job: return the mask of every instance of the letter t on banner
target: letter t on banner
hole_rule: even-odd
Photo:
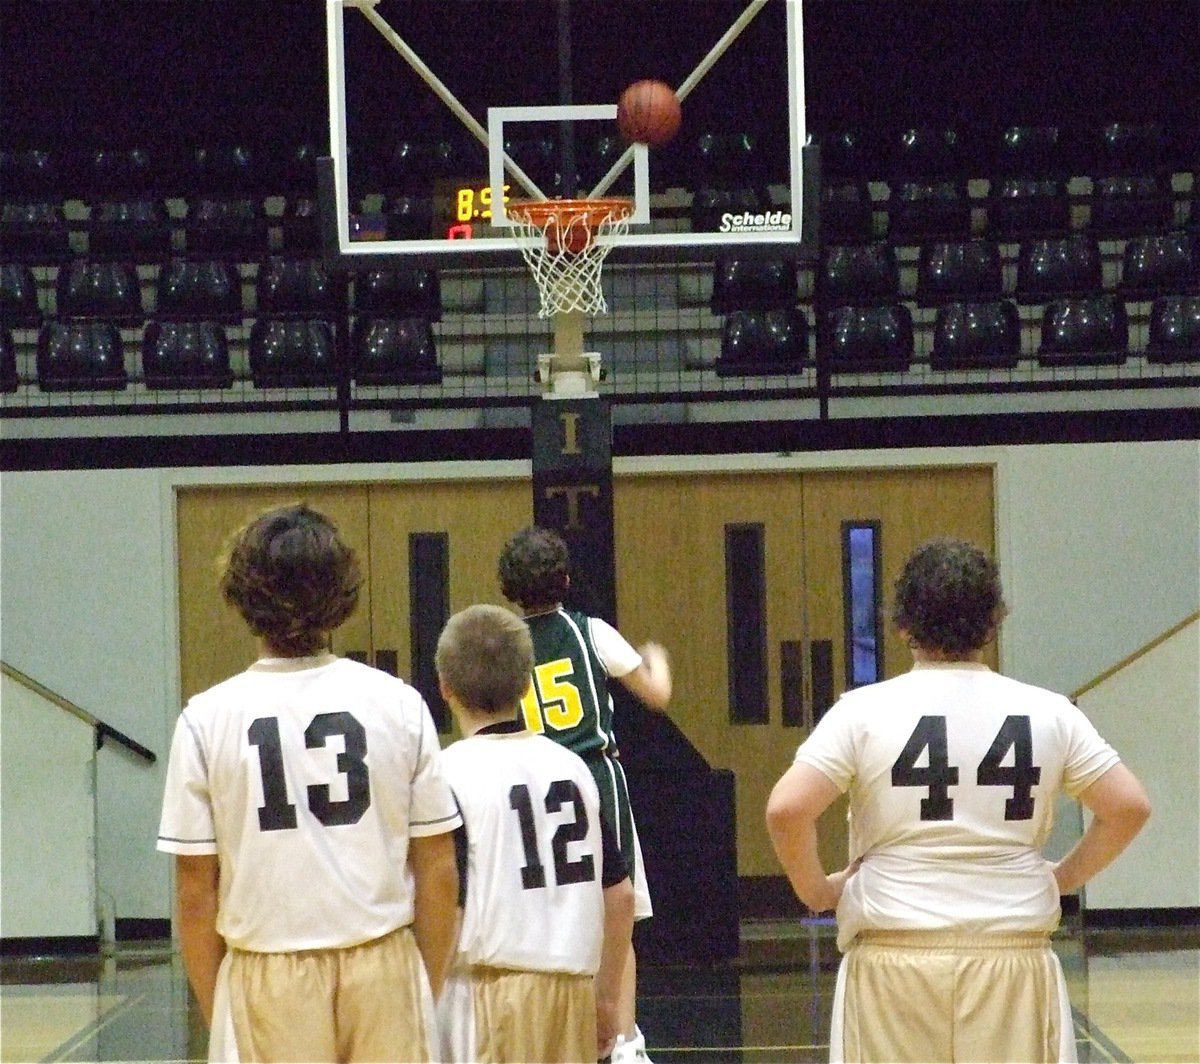
[[[568,604],[616,624],[615,564],[610,407],[606,399],[594,397],[539,399],[532,407],[533,451],[533,511],[535,523],[557,530],[571,550],[572,586]]]

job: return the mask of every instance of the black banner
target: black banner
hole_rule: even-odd
[[[556,530],[565,539],[571,555],[572,583],[568,604],[616,624],[616,605],[610,408],[608,401],[597,397],[543,399],[532,410],[534,519],[537,524]]]

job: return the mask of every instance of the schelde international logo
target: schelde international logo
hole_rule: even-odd
[[[738,213],[726,212],[722,215],[719,227],[719,232],[784,231],[792,229],[792,216],[790,212],[779,210],[755,213],[751,212]]]

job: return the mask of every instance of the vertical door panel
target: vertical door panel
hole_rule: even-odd
[[[845,617],[842,575],[842,522],[847,521],[878,521],[882,548],[880,597],[884,615],[878,630],[884,641],[884,679],[900,674],[911,666],[911,655],[889,622],[892,590],[906,558],[917,545],[932,537],[947,536],[969,540],[991,552],[994,548],[993,478],[990,467],[866,470],[806,473],[804,480],[805,545],[802,575],[807,591],[806,631],[809,641],[827,641],[832,644],[832,685],[835,698],[846,689]],[[821,822],[821,855],[828,869],[840,867],[847,861],[846,801],[842,798],[826,813]],[[989,647],[985,659],[994,669],[997,664],[996,647]]]
[[[783,728],[780,707],[780,642],[802,638],[802,587],[799,579],[801,547],[801,480],[798,474],[732,475],[727,474],[620,477],[614,485],[614,498],[619,628],[634,644],[650,639],[664,644],[671,656],[675,683],[670,715],[713,768],[730,768],[736,776],[739,875],[767,875],[777,871],[765,832],[763,812],[770,787],[792,758],[799,734],[796,728]],[[766,598],[768,724],[730,724],[727,651],[725,527],[757,523],[763,524]]]
[[[619,627],[634,643],[651,638],[666,645],[672,657],[676,688],[670,714],[710,764],[734,771],[737,781],[739,875],[748,877],[780,873],[766,834],[763,814],[768,793],[807,733],[802,727],[783,725],[784,708],[792,721],[801,705],[811,714],[813,645],[829,656],[832,698],[845,688],[845,661],[841,530],[843,520],[872,520],[880,522],[885,678],[908,669],[911,660],[885,619],[892,585],[907,554],[920,542],[935,535],[959,536],[993,548],[992,474],[990,468],[741,474],[680,474],[618,477],[614,489]],[[729,723],[724,526],[755,523],[763,525],[767,597],[768,724],[738,725]],[[838,802],[822,823],[822,855],[831,868],[846,860],[845,803]],[[784,692],[780,672],[792,679]]]
[[[414,533],[447,533],[449,549],[449,607],[452,613],[478,601],[507,605],[500,591],[496,573],[496,560],[506,539],[532,520],[532,492],[528,480],[492,481],[409,482],[371,485],[370,492],[372,575],[372,621],[377,647],[395,651],[399,675],[407,679],[412,675],[410,613],[409,536]]]

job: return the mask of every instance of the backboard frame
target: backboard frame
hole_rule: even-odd
[[[375,11],[380,0],[326,0],[330,134],[330,158],[318,160],[318,190],[323,252],[328,263],[346,269],[376,268],[389,259],[436,265],[506,264],[521,251],[517,235],[479,236],[469,240],[430,238],[352,240],[346,97],[345,17],[347,7],[367,17],[401,56],[443,100],[487,150],[495,228],[511,226],[503,210],[505,172],[529,193],[534,192],[518,165],[496,146],[505,124],[532,120],[581,122],[615,116],[615,104],[579,104],[532,107],[498,101],[488,109],[486,129],[455,100],[424,62]],[[729,254],[747,257],[782,254],[807,262],[816,258],[819,191],[818,151],[809,141],[805,121],[802,0],[749,0],[741,19],[751,20],[768,1],[786,6],[788,76],[789,202],[782,204],[775,217],[726,232],[676,230],[665,232],[644,231],[638,225],[649,221],[648,158],[645,146],[631,145],[618,165],[634,165],[635,213],[629,232],[612,240],[612,261],[702,261]],[[686,81],[678,88],[681,96],[691,88]],[[720,62],[710,54],[706,62]]]

